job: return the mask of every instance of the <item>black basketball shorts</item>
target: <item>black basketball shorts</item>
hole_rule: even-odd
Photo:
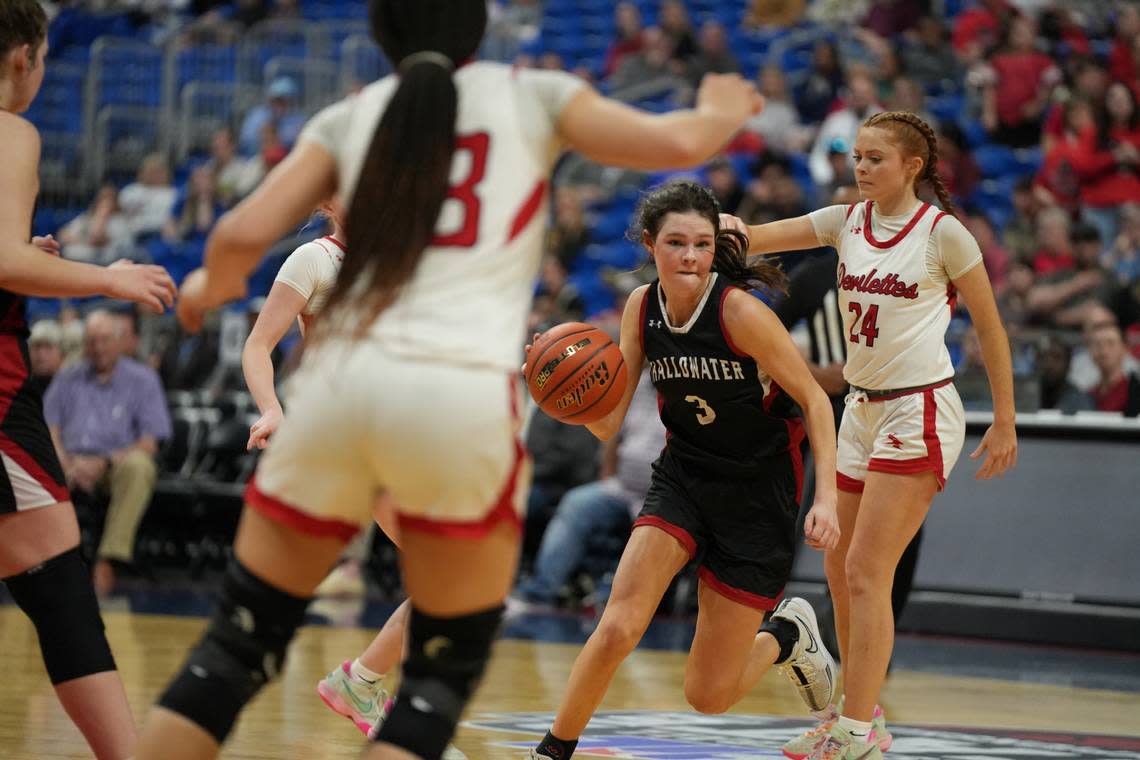
[[[723,597],[749,607],[770,612],[779,603],[792,569],[798,501],[802,483],[802,467],[798,450],[768,457],[752,471],[738,477],[705,471],[697,464],[682,460],[667,447],[654,465],[651,484],[642,509],[633,526],[653,526],[675,537],[698,563],[700,579]]]

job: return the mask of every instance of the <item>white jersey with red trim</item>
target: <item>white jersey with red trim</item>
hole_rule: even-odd
[[[453,76],[458,92],[457,138],[449,193],[439,217],[435,240],[424,252],[412,279],[401,289],[398,299],[375,320],[369,333],[388,350],[399,355],[514,370],[520,364],[526,321],[541,256],[549,174],[561,147],[555,129],[562,110],[585,83],[568,73],[516,69],[497,63],[479,62],[460,67]],[[318,142],[336,158],[344,207],[349,207],[374,130],[399,82],[391,75],[317,114],[298,140]],[[353,255],[372,255],[367,251],[353,251]]]
[[[301,312],[306,317],[313,317],[322,309],[331,293],[344,258],[344,244],[329,235],[303,244],[293,251],[281,266],[275,278],[275,282],[281,282],[289,286],[307,300]]]
[[[952,377],[955,372],[944,339],[956,298],[953,281],[981,261],[980,251],[964,229],[952,231],[954,245],[942,244],[934,232],[939,225],[962,227],[957,220],[925,202],[904,215],[886,218],[873,211],[873,202],[869,201],[848,207],[834,206],[809,214],[821,243],[835,245],[840,255],[837,276],[840,306],[849,347],[843,376],[851,385],[872,390],[899,389],[925,385]],[[841,230],[834,229],[841,214],[844,221]],[[970,243],[959,244],[963,233]]]

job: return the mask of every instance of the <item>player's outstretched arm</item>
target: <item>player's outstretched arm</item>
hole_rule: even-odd
[[[720,229],[731,229],[740,232],[746,236],[749,242],[748,253],[752,255],[790,252],[807,250],[819,247],[821,243],[809,217],[805,215],[760,225],[747,225],[738,217],[727,214],[720,214]]]
[[[108,268],[64,260],[58,257],[58,245],[54,251],[29,243],[28,238],[38,186],[39,137],[34,127],[19,116],[0,111],[0,288],[24,295],[44,297],[77,297],[99,295],[139,302],[158,312],[173,303],[174,285],[168,274],[160,267],[121,262]]]
[[[619,432],[640,379],[644,360],[644,355],[641,344],[641,320],[642,308],[649,286],[645,285],[634,290],[629,297],[622,316],[619,344],[628,372],[628,380],[622,399],[609,415],[596,422],[585,426],[600,440],[607,441]]]
[[[975,479],[989,479],[1003,474],[1017,464],[1017,445],[1011,356],[1007,334],[1002,324],[985,267],[979,263],[953,282],[969,309],[981,347],[982,355],[991,390],[994,410],[994,420],[978,447],[970,456],[974,460],[986,455]]]
[[[803,413],[815,463],[816,485],[814,502],[805,521],[804,532],[807,543],[817,549],[833,549],[837,544],[840,534],[837,513],[836,462],[836,432],[831,401],[813,377],[802,355],[777,317],[765,304],[741,290],[733,290],[727,297],[724,308],[725,329],[734,344],[747,353],[797,402]]]
[[[633,169],[656,170],[693,167],[709,159],[726,144],[748,119],[762,110],[763,100],[751,83],[736,74],[709,74],[701,81],[695,108],[660,114],[648,113],[602,96],[591,88],[585,88],[571,99],[562,112],[558,124],[558,132],[568,144],[599,163]]]

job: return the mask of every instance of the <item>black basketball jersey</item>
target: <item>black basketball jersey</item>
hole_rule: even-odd
[[[723,328],[722,311],[727,294],[738,286],[713,272],[711,285],[687,324],[680,326],[670,325],[664,309],[664,295],[657,280],[648,288],[642,308],[641,342],[653,383],[658,392],[661,418],[669,434],[668,446],[674,453],[699,467],[723,473],[744,473],[756,467],[761,459],[785,451],[802,440],[804,430],[790,398],[758,365],[753,358],[734,349]]]

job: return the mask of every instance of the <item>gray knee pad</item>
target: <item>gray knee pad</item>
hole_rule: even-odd
[[[96,673],[116,670],[116,666],[104,633],[104,627],[91,579],[90,570],[75,547],[19,575],[5,578],[4,582],[17,604],[32,621],[36,629],[45,666],[52,683],[58,684]]]
[[[206,632],[159,700],[160,705],[189,719],[211,734],[220,743],[224,742],[242,708],[265,684],[276,676],[283,664],[287,645],[302,622],[309,600],[296,597],[271,586],[255,576],[235,560],[227,571],[219,602]]]
[[[438,760],[450,742],[467,701],[478,685],[490,656],[491,647],[498,633],[503,611],[502,606],[481,612],[454,618],[435,618],[412,607],[408,627],[408,654],[403,666],[403,675],[395,703],[375,740],[398,746],[425,760]]]

